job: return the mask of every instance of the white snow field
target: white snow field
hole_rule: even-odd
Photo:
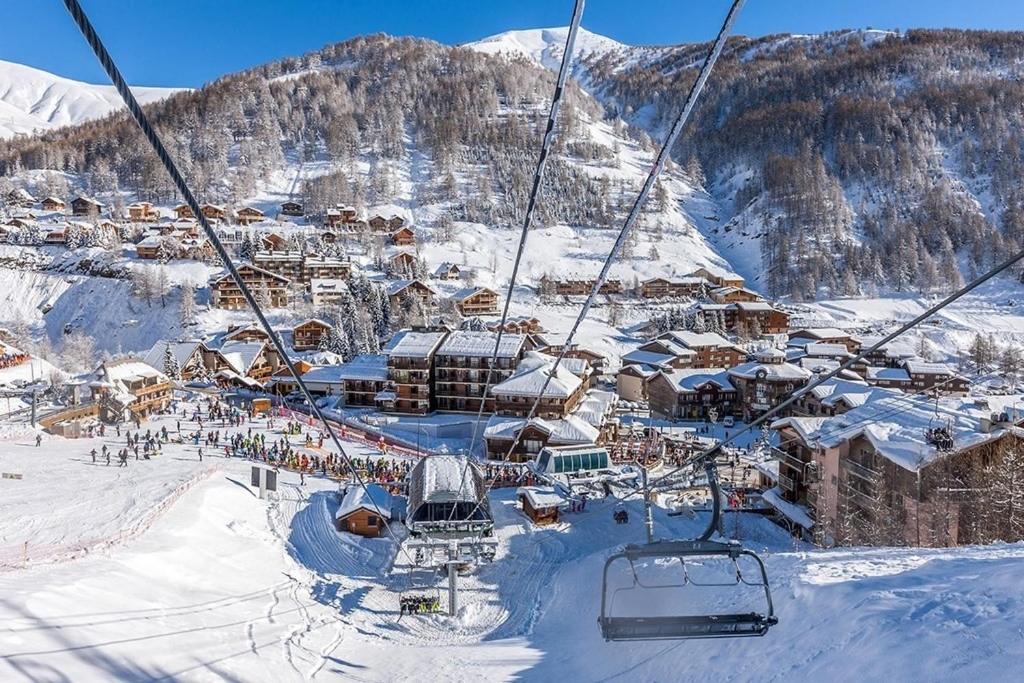
[[[727,520],[726,526],[767,559],[780,624],[762,639],[606,644],[596,626],[603,559],[622,543],[642,541],[639,505],[629,501],[632,523],[618,527],[610,517],[616,501],[590,501],[585,512],[566,514],[556,527],[534,528],[517,508],[510,488],[492,495],[499,551],[494,562],[462,578],[460,616],[397,616],[400,590],[427,592],[438,577],[424,569],[409,575],[405,557],[389,539],[364,540],[335,531],[336,483],[310,476],[302,487],[296,475],[283,472],[278,497],[262,502],[247,484],[249,463],[208,455],[200,464],[194,445],[170,445],[152,461],[129,461],[128,468],[92,464],[87,452],[104,444],[119,449],[122,440],[109,433],[105,438],[70,440],[49,437],[36,449],[32,436],[0,442],[0,471],[21,473],[25,478],[0,480],[0,681],[259,681],[352,680],[549,681],[567,677],[581,681],[775,681],[1008,680],[1024,655],[1024,596],[1018,584],[1024,544],[952,549],[873,549],[811,550],[795,544],[783,531],[762,519]],[[677,592],[657,592],[630,604],[617,595],[616,607],[635,614],[642,605],[684,611],[688,605]],[[667,516],[658,510],[658,535],[693,536],[705,520]],[[175,431],[174,418],[159,418],[145,427]],[[365,448],[347,443],[357,457],[367,455]],[[612,574],[621,586],[624,570]]]
[[[11,137],[17,134],[31,134],[100,118],[124,106],[113,86],[90,84],[58,76],[45,71],[20,64],[0,60],[0,81],[3,85],[0,95],[0,139]],[[184,89],[156,87],[133,87],[133,92],[140,103],[145,104],[164,99]]]

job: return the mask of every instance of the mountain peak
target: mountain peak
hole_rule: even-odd
[[[561,60],[568,31],[568,26],[507,31],[462,45],[481,53],[514,55],[523,56],[551,69],[558,69]],[[607,37],[589,31],[581,27],[578,32],[575,45],[576,57],[624,51],[633,47]]]
[[[104,116],[123,106],[120,98],[113,86],[90,84],[59,76],[43,70],[17,63],[0,60],[0,139],[72,125]],[[140,102],[144,104],[165,98],[181,90],[176,88],[148,87],[133,87],[133,91]]]

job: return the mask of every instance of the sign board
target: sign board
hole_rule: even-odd
[[[251,485],[260,490],[260,498],[264,499],[267,491],[277,491],[277,471],[265,467],[253,466],[251,469]]]
[[[22,480],[24,476],[20,473],[11,473],[5,472],[0,475],[3,479]]]

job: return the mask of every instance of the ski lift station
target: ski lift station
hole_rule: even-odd
[[[486,493],[486,487],[483,474],[478,465],[463,456],[442,454],[427,456],[420,460],[408,475],[408,511],[406,523],[412,536],[428,535],[433,538],[461,538],[469,536],[489,536],[493,528],[493,521]]]

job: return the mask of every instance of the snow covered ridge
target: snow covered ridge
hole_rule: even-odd
[[[525,57],[553,70],[558,70],[569,27],[556,27],[508,31],[476,41],[464,44],[463,46],[481,53],[515,55]],[[586,56],[600,56],[610,53],[621,53],[633,48],[610,38],[579,28],[575,44],[575,57]]]
[[[0,139],[12,137],[19,134],[32,134],[65,126],[75,125],[93,119],[100,118],[124,106],[113,86],[90,84],[65,78],[39,69],[11,62],[0,61]],[[132,87],[136,98],[143,104],[159,101],[187,89],[159,87]]]

